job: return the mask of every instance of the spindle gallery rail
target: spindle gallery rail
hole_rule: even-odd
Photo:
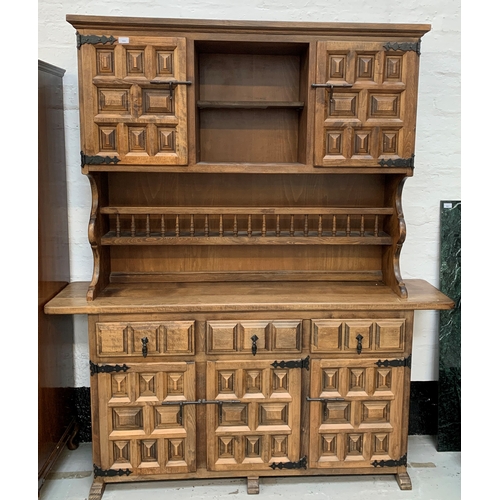
[[[109,216],[109,232],[101,238],[102,245],[196,245],[299,244],[349,244],[390,245],[392,241],[390,236],[382,230],[384,218],[393,214],[393,208],[328,208],[318,207],[296,208],[214,207],[102,207],[101,214]]]

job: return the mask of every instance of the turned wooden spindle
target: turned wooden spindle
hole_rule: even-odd
[[[205,221],[204,232],[206,237],[210,236],[209,235],[209,217],[206,213],[205,217]]]
[[[278,213],[276,216],[276,236],[280,237],[280,216]]]
[[[263,214],[262,219],[262,236],[265,237],[266,235],[266,216],[267,215]]]
[[[250,213],[248,216],[248,221],[247,234],[250,238],[252,235],[252,216]]]
[[[223,220],[223,214],[219,215],[219,236],[222,237],[223,237],[224,233]]]
[[[318,217],[318,236],[320,236],[320,238],[323,234],[322,217],[321,213]]]
[[[163,213],[161,216],[161,236],[164,237],[165,235],[165,216]]]
[[[365,222],[364,215],[361,215],[360,232],[360,236],[364,236],[364,232],[365,232],[364,228]]]
[[[190,236],[194,236],[195,235],[194,220],[194,215],[191,215],[190,218]]]
[[[233,226],[233,234],[235,237],[238,236],[237,216],[238,215],[234,215]]]
[[[135,216],[133,215],[131,215],[131,236],[135,236],[136,232],[135,220]]]
[[[291,215],[290,222],[290,236],[294,236],[294,231],[295,233],[294,226],[294,215]]]
[[[175,236],[178,237],[180,236],[180,229],[179,220],[179,216],[177,213],[175,221]]]
[[[146,236],[149,237],[150,235],[150,214],[147,214],[146,217]]]
[[[306,236],[307,237],[309,233],[308,222],[308,216],[306,213],[304,216],[304,236]]]
[[[332,222],[332,236],[336,236],[337,230],[337,226],[336,215],[333,215]]]
[[[346,226],[346,236],[350,236],[351,232],[351,219],[350,215],[347,215]]]
[[[379,232],[378,225],[379,227],[379,217],[377,214],[375,217],[374,232],[374,236],[377,237]]]
[[[120,237],[121,233],[120,219],[120,215],[118,214],[116,214],[116,236],[119,237]]]

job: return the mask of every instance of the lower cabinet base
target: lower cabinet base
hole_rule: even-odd
[[[362,472],[345,469],[341,471],[330,472],[330,474],[310,472],[279,474],[280,477],[293,476],[310,476],[319,475],[323,476],[354,475],[387,475],[394,474],[397,482],[401,490],[412,490],[411,480],[406,470],[402,471],[389,471],[391,472],[370,471]],[[154,477],[148,476],[143,478],[107,480],[101,477],[95,478],[90,489],[88,500],[101,500],[105,490],[106,484],[112,483],[135,482],[141,482],[155,480],[169,481],[163,477]],[[196,479],[216,478],[223,479],[227,479],[229,475],[221,473],[214,473],[206,471],[200,471],[195,475],[186,476],[178,475],[169,479],[175,480],[182,479],[189,480],[189,478]],[[256,475],[247,475],[247,494],[260,494],[260,477]],[[262,477],[267,477],[271,476],[276,477],[276,473],[269,473],[261,476]],[[241,474],[234,477],[244,478],[245,474]]]

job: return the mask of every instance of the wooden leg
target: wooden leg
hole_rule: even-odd
[[[411,480],[407,472],[401,472],[396,474],[396,479],[401,490],[412,490],[412,485]]]
[[[88,500],[101,500],[105,487],[105,482],[101,479],[94,479],[89,494]]]
[[[247,493],[250,494],[259,494],[259,477],[248,477],[247,480]]]

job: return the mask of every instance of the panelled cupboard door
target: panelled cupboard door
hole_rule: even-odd
[[[222,402],[219,404],[207,404],[208,469],[216,471],[235,470],[255,471],[268,470],[273,463],[297,462],[300,457],[301,368],[273,368],[269,361],[227,361],[207,362],[207,400]]]
[[[315,85],[323,85],[312,90],[316,93],[315,118],[314,165],[319,166],[370,167],[390,166],[395,162],[400,166],[413,166],[415,137],[418,70],[418,55],[415,50],[394,50],[384,42],[347,42],[319,41],[317,45],[317,69]]]
[[[186,39],[181,37],[161,37],[131,36],[120,37],[112,44],[85,44],[80,47],[81,103],[81,115],[84,126],[82,137],[83,153],[88,156],[100,156],[112,159],[118,158],[118,165],[187,165],[187,95],[186,72]],[[183,82],[171,86],[168,82]],[[99,159],[90,161],[98,164]]]
[[[378,359],[348,360],[316,360],[311,362],[311,398],[324,401],[309,401],[310,409],[310,456],[309,467],[314,468],[346,468],[373,467],[372,462],[382,460],[400,460],[402,452],[401,424],[403,416],[404,373],[405,367],[379,367],[376,363]]]
[[[178,403],[195,400],[195,362],[178,362],[176,363],[144,363],[140,364],[126,363],[128,370],[109,373],[101,373],[91,376],[97,378],[97,389],[99,412],[99,441],[101,462],[100,467],[104,470],[129,469],[133,475],[143,475],[192,472],[196,469],[196,440],[195,407],[191,405],[182,405]]]

